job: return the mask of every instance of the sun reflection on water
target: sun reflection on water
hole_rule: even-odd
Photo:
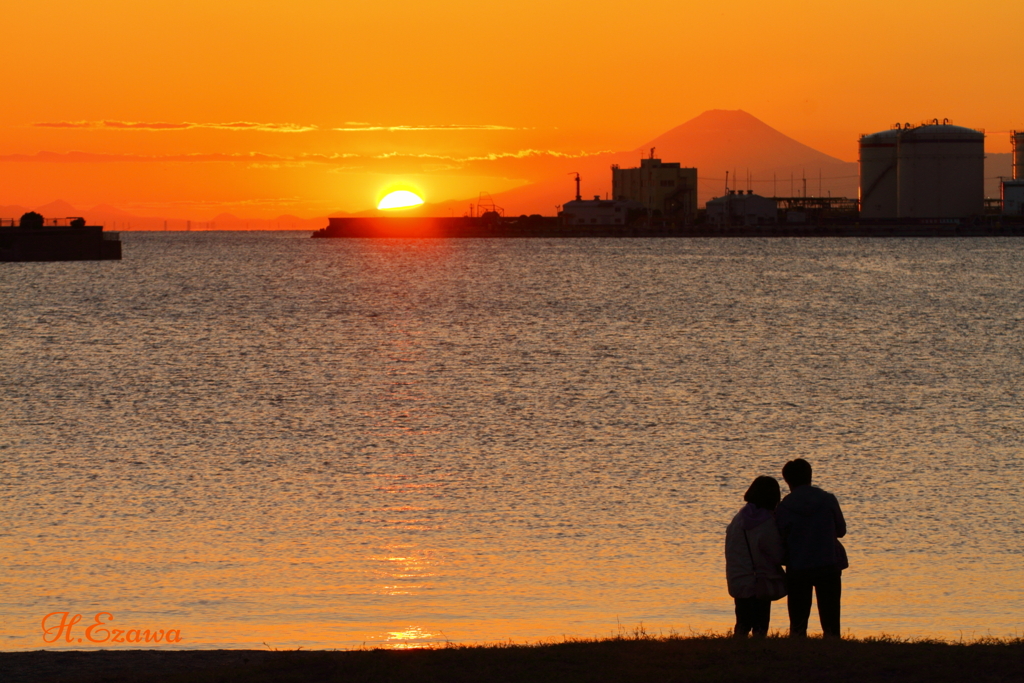
[[[382,582],[376,589],[376,593],[384,595],[415,595],[421,590],[430,586],[429,582],[424,580],[437,575],[432,569],[439,563],[426,552],[414,550],[411,545],[398,545],[386,547],[384,554],[373,556],[369,558],[379,564],[375,572]]]
[[[417,626],[410,625],[403,630],[388,632],[384,646],[390,649],[419,649],[430,647],[431,644],[430,639],[443,634],[429,632]]]

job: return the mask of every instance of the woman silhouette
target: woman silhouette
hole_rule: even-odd
[[[785,575],[782,565],[784,551],[773,513],[781,498],[778,481],[768,476],[759,476],[752,483],[744,496],[747,503],[735,516],[727,528],[725,548],[728,591],[735,601],[736,624],[734,630],[735,638],[746,638],[750,632],[761,637],[767,635],[770,620],[771,602],[786,596]]]

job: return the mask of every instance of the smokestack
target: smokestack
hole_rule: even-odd
[[[1013,147],[1013,180],[1024,180],[1024,132],[1015,131],[1011,133],[1011,139]]]

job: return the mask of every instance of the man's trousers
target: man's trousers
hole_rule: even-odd
[[[823,632],[826,636],[840,637],[841,570],[833,567],[811,570],[791,570],[787,572],[788,606],[790,621],[790,637],[805,637],[807,630],[812,601],[812,590],[816,595],[819,618]]]

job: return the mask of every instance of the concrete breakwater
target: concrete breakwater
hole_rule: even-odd
[[[558,218],[537,216],[511,219],[486,217],[378,217],[330,218],[328,226],[313,233],[312,238],[626,238],[829,237],[957,237],[1024,236],[1024,220],[1012,220],[1005,217],[990,219],[882,222],[878,221],[838,222],[823,224],[783,224],[723,226],[702,224],[564,225]]]
[[[121,244],[118,233],[104,232],[102,226],[92,226],[73,224],[43,225],[41,219],[39,225],[24,226],[0,221],[0,262],[41,261],[121,260],[122,256]]]

